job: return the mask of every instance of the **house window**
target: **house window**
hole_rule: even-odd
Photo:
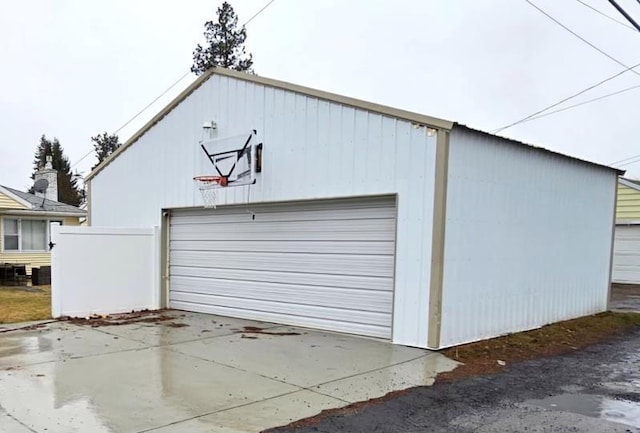
[[[4,219],[4,241],[3,243],[5,251],[19,251],[19,220],[15,219]]]
[[[48,227],[48,221],[35,219],[16,219],[4,218],[4,237],[3,241],[4,251],[13,251],[17,252],[24,251],[47,251]]]

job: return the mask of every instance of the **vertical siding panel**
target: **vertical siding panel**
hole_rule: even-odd
[[[380,160],[380,172],[379,174],[382,184],[393,190],[396,190],[395,180],[397,148],[396,137],[396,120],[388,117],[381,116],[382,124],[382,134],[381,141],[384,152]]]
[[[322,173],[326,171],[326,159],[322,158],[318,144],[318,100],[314,98],[307,98],[305,124],[304,130],[305,136],[305,147],[307,154],[306,160],[316,162],[313,164],[308,164],[303,167],[305,188],[310,188],[317,191],[321,181]]]
[[[328,196],[331,182],[330,176],[334,175],[333,170],[336,162],[330,150],[330,126],[331,122],[330,115],[330,104],[325,101],[318,101],[318,108],[316,121],[317,129],[317,137],[316,152],[318,163],[315,175],[316,179],[315,184],[315,189],[324,196]]]
[[[343,191],[348,195],[352,194],[355,180],[354,173],[355,143],[355,109],[350,107],[342,106],[342,133],[340,139],[340,173],[344,176],[342,185],[339,185],[337,189]]]

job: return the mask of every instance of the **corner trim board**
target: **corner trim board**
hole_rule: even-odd
[[[429,322],[427,347],[433,349],[440,348],[442,320],[442,303],[444,268],[447,189],[449,154],[449,131],[439,130],[437,138],[436,151],[434,199],[434,210],[433,219],[431,265],[429,295]]]

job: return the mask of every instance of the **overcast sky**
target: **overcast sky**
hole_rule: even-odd
[[[257,74],[455,121],[490,131],[530,114],[624,69],[545,17],[524,0],[303,0],[277,0],[247,25],[247,48],[253,55]],[[29,186],[34,151],[42,134],[59,139],[76,170],[86,175],[95,161],[93,154],[80,161],[92,148],[90,137],[104,131],[114,132],[189,70],[195,45],[202,40],[203,22],[214,18],[219,1],[44,0],[0,1],[0,184],[25,189]],[[505,135],[568,154],[606,164],[640,154],[639,88],[623,94],[504,130]],[[595,13],[575,0],[532,0],[538,6],[625,65],[640,63],[640,34]],[[119,133],[123,142],[196,77],[190,75]],[[640,75],[628,72],[571,102],[579,102],[640,83]],[[268,0],[235,0],[231,2],[243,23],[267,4]],[[623,20],[606,0],[582,0],[610,16]],[[640,5],[634,0],[619,2],[640,21]],[[640,177],[640,162],[625,167],[631,177]]]

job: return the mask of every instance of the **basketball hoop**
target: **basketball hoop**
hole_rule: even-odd
[[[202,196],[205,208],[216,208],[216,190],[219,188],[228,186],[228,181],[227,177],[221,176],[210,176],[197,176],[193,178]]]

